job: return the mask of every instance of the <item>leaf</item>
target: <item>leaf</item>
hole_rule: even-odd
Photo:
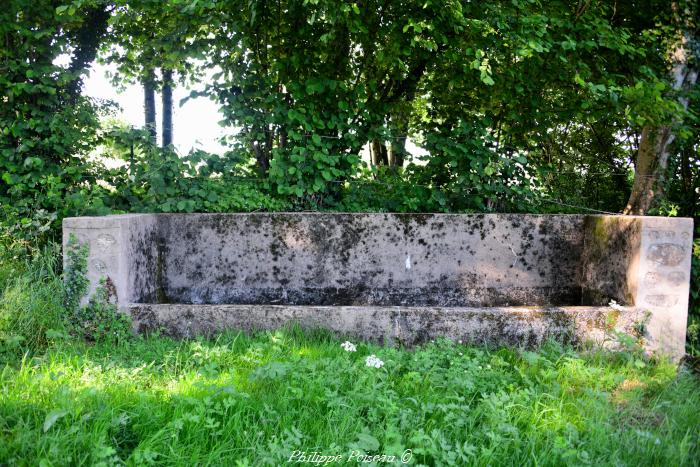
[[[358,440],[357,445],[363,450],[369,452],[373,452],[378,450],[380,446],[379,441],[369,433],[360,433],[358,436]]]
[[[490,75],[483,73],[482,72],[481,78],[482,82],[490,86],[495,84],[495,82]]]
[[[263,379],[272,379],[270,380],[280,379],[287,375],[290,369],[289,364],[282,362],[272,362],[268,364],[258,368],[252,372],[249,378],[252,381]]]
[[[68,412],[64,410],[54,410],[47,415],[44,422],[43,427],[43,432],[45,433],[61,418],[65,416]]]
[[[68,336],[64,331],[52,329],[48,329],[45,333],[47,339],[51,340],[52,339],[66,339],[69,337]]]
[[[319,135],[315,134],[313,134],[312,138],[313,142],[317,145],[321,145],[321,138]]]

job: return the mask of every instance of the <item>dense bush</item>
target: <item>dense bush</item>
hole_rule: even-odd
[[[284,210],[288,205],[284,198],[277,197],[270,193],[269,184],[248,172],[240,159],[231,153],[222,156],[196,151],[181,157],[171,149],[162,149],[152,144],[144,132],[128,130],[115,136],[113,142],[114,149],[108,154],[121,160],[124,165],[106,172],[105,179],[109,181],[110,190],[104,198],[104,204],[116,212],[234,212]],[[131,143],[130,147],[124,148],[125,139]]]

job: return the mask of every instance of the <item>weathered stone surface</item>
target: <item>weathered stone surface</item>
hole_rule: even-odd
[[[594,305],[607,305],[611,299],[623,304],[633,305],[638,285],[636,279],[628,273],[637,264],[639,247],[641,240],[641,218],[629,216],[586,216],[583,227],[584,242],[585,246],[582,257],[582,278],[581,282],[583,303]],[[648,280],[654,280],[651,276]]]
[[[250,304],[279,303],[299,305],[439,305],[450,306],[564,304],[579,302],[579,259],[582,243],[579,216],[463,215],[423,214],[378,214],[276,213],[241,215],[167,215],[160,218],[164,252],[162,287],[167,301],[175,303],[227,303]]]
[[[683,357],[685,345],[693,223],[692,219],[630,216],[587,216],[584,229],[584,245],[582,281],[582,292],[584,303],[602,305],[612,298],[621,303],[634,306],[650,314],[647,326],[646,345],[650,351],[662,351],[676,358]]]
[[[344,330],[337,322],[327,321],[335,314],[321,306],[343,306],[357,314],[352,322],[343,317],[343,327],[385,328],[384,313],[411,332],[397,339],[415,340],[421,329],[431,335],[454,334],[450,326],[484,330],[469,336],[475,339],[494,323],[493,319],[478,321],[485,316],[509,316],[499,328],[504,341],[523,341],[524,334],[547,335],[541,324],[553,306],[561,306],[557,316],[567,316],[569,305],[604,306],[612,299],[635,308],[636,312],[625,312],[621,320],[649,312],[647,347],[679,357],[684,351],[693,220],[623,216],[513,215],[286,213],[257,213],[253,214],[148,214],[64,219],[64,242],[71,233],[90,245],[89,278],[94,288],[101,277],[110,279],[116,291],[118,304],[123,311],[132,304],[184,304],[190,308],[166,308],[185,314],[199,324],[183,332],[208,332],[205,322],[209,319],[245,329],[244,317],[218,319],[216,314],[235,308],[200,308],[196,304],[261,305],[253,311],[274,309],[281,322],[300,315],[307,322]],[[535,306],[538,310],[519,315],[512,307]],[[484,310],[479,313],[458,311],[467,307]],[[287,312],[264,306],[287,305]],[[405,307],[415,310],[408,314],[400,314]]]
[[[157,230],[157,220],[155,216],[146,214],[131,214],[114,216],[96,217],[66,218],[63,222],[63,243],[65,247],[71,234],[75,235],[80,242],[89,246],[88,275],[91,285],[89,295],[94,292],[101,278],[109,278],[116,290],[117,302],[121,305],[134,302],[155,302],[156,279],[155,242]]]
[[[662,266],[678,266],[682,262],[686,255],[684,246],[671,243],[655,243],[649,247],[646,257],[650,261]]]
[[[655,217],[641,217],[642,234],[639,246],[637,268],[629,271],[630,276],[640,284],[633,302],[636,306],[650,313],[647,337],[647,349],[654,351],[660,351],[671,354],[674,358],[682,358],[685,349],[692,243],[693,220]],[[652,282],[643,283],[643,279],[651,274],[657,279]]]
[[[273,330],[296,322],[304,328],[319,328],[328,329],[340,334],[386,344],[417,345],[439,337],[478,344],[535,347],[550,339],[573,343],[592,341],[601,344],[614,342],[612,330],[633,333],[634,323],[641,318],[640,311],[630,307],[623,314],[608,307],[498,307],[476,308],[454,307],[373,307],[245,305],[140,304],[132,304],[128,308],[138,332],[160,331],[175,337],[189,337],[202,334],[207,335],[223,329],[238,329],[246,331]]]

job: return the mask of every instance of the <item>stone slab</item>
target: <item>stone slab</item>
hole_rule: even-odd
[[[249,332],[278,329],[296,322],[305,329],[321,328],[330,330],[342,336],[350,336],[384,344],[414,346],[440,337],[482,345],[507,345],[533,348],[550,339],[571,343],[590,341],[603,345],[614,343],[613,330],[629,333],[635,333],[635,324],[642,316],[641,310],[627,308],[621,311],[606,307],[492,307],[482,308],[460,307],[376,307],[252,305],[138,304],[131,304],[127,308],[133,319],[135,329],[139,332],[159,331],[171,336],[185,338],[200,335],[211,335],[226,328]]]

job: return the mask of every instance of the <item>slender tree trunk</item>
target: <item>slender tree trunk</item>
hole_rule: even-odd
[[[406,150],[405,146],[407,137],[402,136],[392,139],[389,149],[388,156],[388,162],[391,167],[399,168],[403,167],[405,160]]]
[[[157,135],[156,118],[155,95],[155,78],[152,70],[146,73],[147,74],[143,81],[144,97],[144,108],[145,126],[150,136],[152,143],[156,144]]]
[[[266,129],[261,132],[255,132],[255,134],[264,134],[264,138],[262,141],[256,140],[251,143],[252,145],[253,152],[255,156],[257,164],[257,169],[259,176],[264,177],[268,175],[270,164],[270,159],[273,136],[272,131]]]
[[[388,165],[388,157],[386,145],[381,141],[377,139],[373,139],[370,143],[370,150],[371,160],[372,164],[376,166],[383,165]]]
[[[648,126],[643,128],[635,164],[635,176],[629,201],[623,211],[624,214],[635,215],[645,215],[659,195],[661,190],[664,175],[668,166],[668,161],[670,154],[670,147],[674,140],[673,125],[679,122],[673,122],[672,124],[655,127]],[[674,91],[682,91],[690,89],[697,83],[698,71],[689,66],[687,44],[689,37],[685,36],[673,52],[673,63],[672,78]],[[679,101],[683,108],[687,109],[688,99],[682,96]]]
[[[286,125],[283,125],[279,127],[278,132],[278,144],[280,149],[283,150],[286,148],[287,144],[287,132]]]
[[[173,144],[173,102],[172,98],[173,86],[173,71],[165,68],[163,71],[162,99],[162,147],[165,148]]]

